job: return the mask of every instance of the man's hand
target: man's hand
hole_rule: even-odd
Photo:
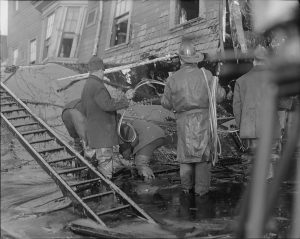
[[[126,98],[129,100],[131,100],[134,96],[135,95],[135,91],[133,89],[129,89],[125,94]]]
[[[138,174],[144,178],[144,181],[148,182],[156,178],[155,177],[155,176],[153,172],[150,167],[146,166],[137,166]]]

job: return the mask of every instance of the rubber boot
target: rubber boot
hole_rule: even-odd
[[[138,172],[139,175],[143,177],[145,181],[149,181],[155,178],[155,177],[152,170],[149,166],[149,164],[151,157],[144,155],[136,155],[135,158],[135,162],[136,168]]]

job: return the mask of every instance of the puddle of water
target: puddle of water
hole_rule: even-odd
[[[148,226],[140,226],[128,225],[129,220],[122,225],[117,226],[121,230],[125,231],[126,226],[135,233],[135,228],[140,228],[139,233],[144,230],[151,234],[151,230],[155,232],[161,231],[161,235],[176,236],[180,238],[187,235],[201,236],[227,234],[232,232],[231,224],[238,213],[236,209],[244,189],[244,183],[221,183],[217,180],[213,185],[213,190],[206,196],[202,197],[183,195],[181,191],[179,178],[177,173],[171,175],[159,177],[150,184],[128,178],[123,179],[117,183],[123,191],[127,194],[160,224],[160,229]],[[1,229],[3,233],[11,235],[16,238],[47,238],[51,237],[70,238],[80,238],[66,227],[73,220],[80,218],[79,214],[75,214],[72,208],[65,209],[48,213],[52,209],[59,208],[63,202],[54,200],[61,196],[61,192],[52,180],[39,166],[33,162],[17,168],[1,173]],[[294,192],[291,186],[284,185],[274,214],[278,238],[285,238],[290,225],[292,196]],[[21,159],[28,160],[21,151],[16,151],[15,160],[19,159],[18,163],[22,163]],[[10,160],[1,161],[1,166],[14,166]],[[7,153],[1,152],[1,157]]]

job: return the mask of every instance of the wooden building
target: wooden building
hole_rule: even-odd
[[[95,1],[82,0],[72,1],[8,1],[8,51],[9,59],[8,64],[20,65],[39,64],[49,62],[86,63],[93,53],[100,55],[106,63],[121,64],[138,61],[151,56],[159,57],[177,52],[182,36],[190,35],[194,37],[197,51],[214,53],[220,46],[220,9],[222,9],[223,0],[193,0],[189,1],[179,0],[117,0]]]

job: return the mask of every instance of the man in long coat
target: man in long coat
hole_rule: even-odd
[[[113,165],[113,146],[118,145],[119,141],[117,133],[117,110],[123,109],[129,107],[129,100],[125,97],[118,100],[112,98],[103,82],[104,72],[104,65],[102,59],[96,56],[93,56],[88,63],[89,70],[92,74],[86,81],[81,96],[83,111],[87,119],[86,125],[87,141],[89,147],[96,150],[96,158],[98,162],[98,170],[110,179],[112,177]],[[128,95],[131,99],[134,95]]]
[[[264,47],[259,45],[254,52],[254,59],[253,63],[254,67],[249,72],[238,78],[235,84],[233,102],[233,111],[237,125],[240,131],[240,136],[248,151],[244,157],[249,164],[253,159],[254,153],[257,149],[258,139],[260,138],[263,109],[261,108],[262,104],[265,100],[266,95],[264,94],[269,86],[270,88],[270,82],[271,72],[266,69],[267,51]],[[280,129],[279,120],[277,117],[275,120],[273,152],[272,157],[274,160],[277,156],[276,150],[278,146],[278,139],[280,135]],[[268,177],[272,177],[272,168],[270,168]]]
[[[209,192],[211,172],[210,174],[211,165],[210,158],[211,144],[209,110],[209,103],[208,90],[205,79],[206,78],[210,87],[213,79],[212,73],[207,70],[198,68],[197,63],[203,60],[203,54],[197,57],[196,51],[191,39],[184,39],[180,46],[179,53],[180,59],[182,64],[180,70],[174,73],[167,81],[161,101],[162,106],[167,109],[172,110],[176,112],[176,117],[178,141],[177,146],[177,158],[180,163],[180,174],[182,187],[184,192],[190,192],[194,190],[195,193],[201,196]],[[218,85],[217,90],[217,98],[221,99],[225,97],[225,90]]]

